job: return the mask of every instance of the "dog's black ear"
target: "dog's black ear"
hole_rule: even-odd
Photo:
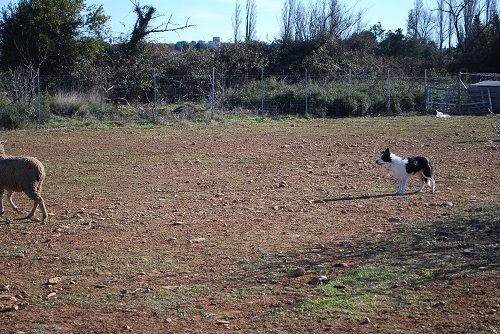
[[[389,154],[390,152],[389,148],[388,148],[383,152]]]

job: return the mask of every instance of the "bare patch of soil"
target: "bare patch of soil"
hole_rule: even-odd
[[[499,313],[498,200],[500,148],[498,135],[491,129],[489,117],[459,117],[443,120],[430,117],[397,118],[271,121],[258,124],[249,122],[152,128],[126,127],[116,129],[19,131],[3,133],[9,155],[34,155],[46,165],[47,175],[43,193],[51,216],[48,224],[12,220],[16,216],[7,206],[0,229],[0,333],[155,333],[214,333],[227,332],[260,333],[346,332],[359,333],[497,333],[500,329]],[[380,151],[388,147],[400,155],[426,155],[434,162],[437,192],[393,196],[397,185],[375,161]],[[331,283],[315,286],[307,283],[316,275],[327,275]],[[27,210],[31,205],[22,193],[14,196],[16,203]],[[305,274],[292,278],[290,273],[300,267]],[[413,180],[409,188],[416,189],[419,181]]]

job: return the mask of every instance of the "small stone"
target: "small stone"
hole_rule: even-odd
[[[387,220],[391,223],[399,223],[401,222],[401,218],[397,217],[391,217]]]
[[[0,291],[9,291],[11,286],[9,285],[4,285],[0,286]]]
[[[316,276],[311,279],[308,283],[308,284],[316,286],[317,285],[323,284],[328,282],[328,280],[327,276],[321,275],[320,276]]]
[[[303,276],[306,274],[306,270],[303,268],[298,268],[290,272],[289,276],[293,278]]]
[[[0,300],[9,301],[17,302],[17,298],[13,296],[9,295],[0,295]]]
[[[230,323],[230,322],[226,320],[222,320],[220,319],[215,322],[219,325],[229,325]]]
[[[198,237],[200,238],[195,238],[188,241],[191,243],[200,243],[205,241],[206,239],[202,237]]]
[[[47,300],[51,298],[54,298],[56,296],[56,292],[53,292],[49,293],[46,297]]]
[[[343,262],[339,262],[339,263],[334,264],[334,267],[340,268],[344,268],[349,266],[348,264]]]
[[[10,306],[0,307],[0,313],[4,313],[11,312],[19,310],[19,306],[17,305],[14,305]]]
[[[184,224],[184,222],[178,221],[174,222],[173,221],[172,225],[177,226],[185,225]]]
[[[443,301],[439,301],[433,304],[435,305],[432,306],[437,307],[441,307],[445,305],[445,302]]]
[[[361,324],[370,324],[371,322],[370,318],[366,317],[361,321]]]
[[[444,203],[443,202],[442,206],[447,207],[453,207],[454,205],[452,202],[448,201]]]
[[[59,283],[63,280],[62,279],[61,277],[53,277],[48,280],[46,284],[49,285],[54,285]]]
[[[287,185],[286,181],[280,181],[277,186],[279,188],[283,188],[287,187]]]

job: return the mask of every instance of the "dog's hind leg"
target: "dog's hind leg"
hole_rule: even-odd
[[[5,189],[0,189],[0,216],[4,214],[3,198],[4,190]]]
[[[435,182],[434,178],[430,177],[428,181],[429,183],[430,181],[430,186],[433,194],[435,191]]]
[[[420,184],[419,189],[415,192],[422,192],[425,185],[428,184],[429,180],[421,173],[420,174]]]

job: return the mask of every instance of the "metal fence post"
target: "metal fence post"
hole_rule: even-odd
[[[153,105],[152,114],[153,122],[156,122],[156,117],[157,99],[157,72],[156,68],[153,68]]]
[[[40,71],[38,67],[37,72],[37,82],[38,104],[37,109],[38,107],[37,114],[37,125],[40,125],[42,121],[42,105],[41,101],[42,97],[41,92],[40,75]]]
[[[264,81],[264,68],[262,68],[261,71],[261,115],[265,114],[264,113],[264,96],[265,92]]]
[[[349,90],[349,98],[353,97],[352,96],[352,73],[350,68],[349,70],[348,76]]]
[[[222,110],[223,113],[225,109],[225,97],[226,93],[225,88],[226,84],[225,71],[226,73],[225,68],[223,64],[221,75],[221,96],[220,107]]]
[[[305,115],[307,116],[309,112],[308,103],[308,91],[309,87],[308,72],[307,68],[305,68]]]
[[[462,104],[461,87],[461,72],[459,72],[458,76],[457,87],[458,93],[457,91],[458,99],[458,113],[461,114],[462,110]]]
[[[424,100],[425,109],[426,113],[429,109],[429,94],[427,80],[427,69],[425,69],[424,72],[424,96],[425,102]]]
[[[99,117],[102,119],[104,115],[104,89],[103,76],[102,65],[99,69],[99,94],[100,102]]]
[[[390,69],[388,69],[387,72],[387,77],[388,95],[387,107],[387,111],[390,115],[391,111],[391,88],[390,73]]]
[[[213,67],[212,70],[212,75],[211,100],[211,113],[210,120],[212,120],[214,116],[215,110],[215,100],[216,96],[215,91],[215,79],[216,81],[215,74],[215,67]]]

